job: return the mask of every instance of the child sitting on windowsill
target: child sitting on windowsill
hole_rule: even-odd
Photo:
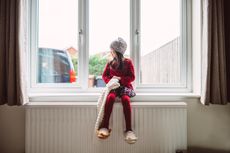
[[[103,139],[107,138],[110,134],[111,130],[109,128],[109,121],[113,106],[116,97],[120,97],[123,106],[123,110],[125,118],[126,127],[125,134],[125,138],[126,142],[132,144],[136,142],[137,138],[131,127],[131,112],[130,97],[131,97],[135,96],[135,92],[133,91],[133,87],[131,83],[135,80],[134,68],[131,60],[126,58],[123,56],[127,48],[127,44],[126,43],[122,38],[118,38],[118,39],[112,42],[110,46],[113,59],[112,61],[108,62],[105,68],[102,77],[106,84],[107,83],[113,78],[118,79],[120,84],[120,87],[116,89],[110,91],[110,92],[107,97],[104,109],[104,116],[98,131],[97,136],[102,139]]]

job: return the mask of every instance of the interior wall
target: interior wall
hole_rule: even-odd
[[[207,149],[222,150],[230,153],[230,104],[222,106],[223,105],[216,105],[204,106],[197,101],[193,101],[187,102],[188,106],[188,146],[191,147],[205,148]],[[24,107],[17,107],[19,106],[10,107],[5,105],[0,107],[0,153],[24,153],[25,147],[25,111]]]
[[[196,101],[192,102],[188,102],[188,146],[191,147],[196,147],[210,149],[230,151],[230,104],[226,105],[214,105],[204,106],[197,101],[195,102]]]
[[[25,149],[25,112],[24,107],[20,106],[14,106],[0,105],[0,153],[24,153]]]

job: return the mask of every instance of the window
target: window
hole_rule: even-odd
[[[182,56],[180,45],[181,45],[180,28],[180,0],[160,0],[162,1],[154,0],[142,0],[141,3],[140,13],[141,25],[141,37],[140,58],[140,84],[151,84],[156,86],[165,85],[173,85],[182,83],[181,76],[181,67],[180,63]]]
[[[66,1],[58,0],[39,0],[38,3],[38,37],[37,61],[37,83],[74,83],[78,80],[77,78],[78,48],[78,43],[76,34],[78,29],[78,4],[77,0],[64,0]]]
[[[191,90],[190,84],[190,69],[188,44],[190,43],[188,22],[189,18],[188,11],[188,4],[187,0],[121,0],[48,0],[36,0],[31,2],[31,39],[30,46],[31,54],[30,58],[31,66],[30,70],[31,74],[31,89],[41,91],[45,88],[51,92],[63,91],[64,92],[98,92],[100,88],[106,86],[101,77],[105,64],[110,59],[109,46],[112,41],[118,37],[124,38],[128,45],[125,57],[131,58],[135,66],[136,78],[134,85],[138,92],[187,92]]]
[[[89,79],[90,77],[89,83],[89,87],[102,87],[106,85],[102,80],[101,76],[105,65],[111,58],[110,53],[110,49],[109,47],[111,42],[119,36],[127,41],[127,50],[124,56],[128,58],[130,57],[130,48],[129,50],[130,42],[129,38],[130,36],[130,10],[129,12],[130,0],[94,0],[89,2]],[[119,8],[119,11],[118,11],[114,8]]]
[[[60,0],[48,0],[50,1],[42,0],[37,0],[33,1],[28,1],[30,7],[29,11],[30,29],[30,51],[29,55],[30,67],[29,71],[30,75],[29,86],[30,93],[54,93],[58,91],[66,91],[73,87],[78,88],[80,83],[78,77],[78,65],[79,61],[78,58],[79,54],[78,43],[78,16],[79,18],[78,9],[78,1],[74,0],[68,0],[64,1]]]

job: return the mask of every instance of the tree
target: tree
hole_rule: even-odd
[[[102,57],[99,55],[92,55],[91,57],[90,55],[89,62],[89,73],[90,75],[94,75],[97,76],[102,75],[103,71],[107,61],[107,59]],[[76,58],[72,58],[72,60],[76,74],[77,74],[78,66],[78,59]]]
[[[97,76],[102,75],[103,71],[107,61],[104,57],[103,59],[100,55],[92,55],[91,57],[90,55],[89,64],[89,73],[90,75],[94,75]]]
[[[78,67],[78,59],[76,58],[72,58],[72,60],[74,68],[76,75],[77,77]]]

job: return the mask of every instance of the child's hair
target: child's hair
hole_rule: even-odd
[[[110,63],[111,66],[116,69],[121,70],[122,70],[124,66],[123,59],[124,58],[123,54],[122,54],[119,52],[115,51],[117,55],[117,59],[115,56],[113,59]]]

